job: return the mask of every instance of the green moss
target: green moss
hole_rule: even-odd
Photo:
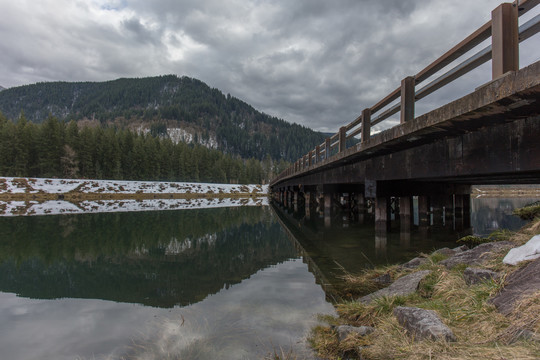
[[[540,201],[536,201],[538,202],[533,203],[521,208],[515,209],[513,212],[513,214],[518,216],[524,220],[532,221],[536,218],[540,217]]]

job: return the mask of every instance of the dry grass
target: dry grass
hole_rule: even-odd
[[[360,339],[352,338],[340,344],[332,327],[320,326],[314,329],[311,338],[311,343],[321,357],[329,359],[360,358],[359,351],[363,359],[439,359],[443,360],[458,359],[540,359],[540,343],[518,337],[524,328],[539,336],[540,332],[540,291],[522,299],[512,314],[503,317],[487,300],[503,288],[505,276],[516,269],[502,264],[503,254],[497,254],[496,258],[490,259],[484,266],[501,272],[503,276],[499,281],[488,281],[472,286],[467,286],[462,275],[464,267],[459,267],[449,270],[438,264],[439,259],[432,255],[428,257],[430,261],[421,268],[432,270],[432,274],[423,280],[417,293],[408,297],[384,298],[369,305],[365,305],[352,301],[336,305],[339,317],[330,320],[331,324],[369,325],[378,329],[369,337]],[[393,308],[399,305],[412,306],[436,311],[446,325],[450,327],[458,339],[455,343],[428,340],[414,341],[398,323],[392,313]],[[518,245],[525,243],[531,236],[540,233],[540,219],[513,234],[504,233],[504,237]],[[350,283],[359,285],[368,284],[381,273],[388,272],[390,269],[379,269],[374,271],[362,273],[357,280],[349,279]],[[406,274],[393,267],[393,279]]]

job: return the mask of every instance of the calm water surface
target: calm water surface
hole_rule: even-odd
[[[269,355],[276,349],[292,349],[298,354],[308,354],[305,338],[319,313],[334,314],[331,302],[343,271],[353,272],[377,264],[404,261],[422,251],[454,245],[457,238],[467,232],[487,233],[500,226],[515,228],[523,224],[510,215],[512,207],[521,206],[531,200],[486,199],[494,201],[473,202],[472,221],[473,229],[431,228],[426,232],[416,228],[405,236],[394,229],[385,237],[376,236],[368,214],[363,225],[339,216],[328,228],[320,219],[269,207],[247,207],[129,213],[113,213],[0,218],[0,346],[2,359],[155,359],[167,357],[189,359],[256,359]]]

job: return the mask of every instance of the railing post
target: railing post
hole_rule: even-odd
[[[331,142],[330,138],[326,138],[325,141],[325,157],[327,160],[330,156],[331,146]]]
[[[413,119],[414,119],[415,97],[415,77],[409,76],[402,80],[401,85],[401,116],[400,123],[402,124]]]
[[[510,71],[515,71],[519,70],[519,41],[518,18],[518,9],[510,3],[504,3],[492,11],[492,78],[495,79]]]
[[[318,145],[316,146],[315,155],[315,163],[318,163],[320,160],[320,145]]]
[[[311,150],[309,151],[308,166],[311,166],[312,164],[312,162],[313,150]]]
[[[371,109],[367,108],[362,111],[362,124],[361,139],[362,144],[370,138],[371,120]]]
[[[343,152],[346,148],[346,127],[341,127],[339,130],[339,140],[338,144],[339,144],[338,148],[338,152]]]

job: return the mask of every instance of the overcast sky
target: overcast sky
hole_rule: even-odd
[[[388,93],[398,87],[402,78],[416,73],[490,19],[491,12],[502,0],[267,0],[38,0],[0,0],[0,86],[10,87],[45,81],[102,81],[125,77],[142,77],[169,74],[193,77],[243,100],[266,113],[322,131],[332,131],[353,120],[365,108],[373,105]],[[490,68],[486,66],[439,94],[428,97],[417,105],[419,112],[448,100],[489,80]],[[540,58],[540,42],[533,37],[525,55],[522,50],[521,61],[529,63]]]

